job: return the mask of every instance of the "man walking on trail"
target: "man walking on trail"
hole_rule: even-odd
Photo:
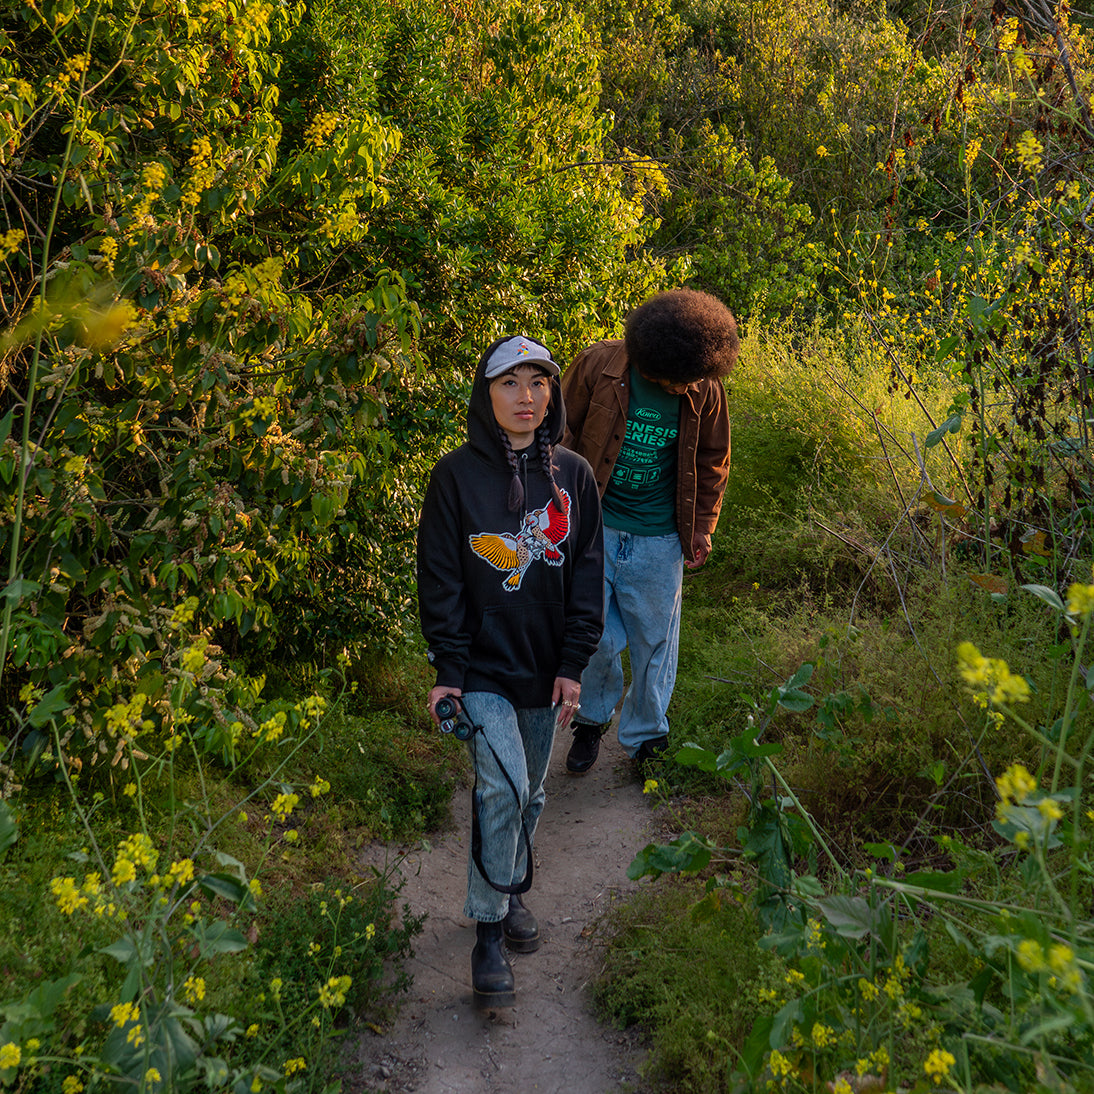
[[[641,762],[659,756],[668,746],[667,710],[676,678],[683,567],[698,568],[708,558],[726,484],[730,457],[730,424],[723,380],[737,361],[739,342],[735,318],[720,300],[706,293],[679,289],[657,294],[627,318],[623,339],[602,340],[579,353],[561,380],[568,424],[563,444],[585,457],[592,467],[602,501],[604,522],[605,626],[600,643],[583,674],[579,712],[573,720],[574,739],[565,763],[570,773],[581,774],[592,768],[624,688],[621,652],[629,646],[631,681],[620,715],[617,738],[630,757]]]

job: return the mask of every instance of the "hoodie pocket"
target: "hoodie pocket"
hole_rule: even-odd
[[[532,602],[518,605],[497,605],[487,609],[473,645],[473,657],[482,659],[476,667],[478,671],[492,674],[492,665],[504,676],[521,678],[554,677],[559,664],[564,630],[564,614],[560,603]]]

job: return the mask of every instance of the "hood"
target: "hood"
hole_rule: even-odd
[[[515,336],[507,333],[485,349],[477,365],[469,404],[467,425],[468,439],[470,446],[493,462],[500,461],[503,467],[507,465],[503,448],[494,416],[489,393],[489,382],[485,378],[486,361],[497,346]],[[551,377],[551,399],[544,421],[551,445],[559,444],[565,431],[565,411],[559,378]],[[533,449],[533,453],[538,459],[538,450]]]

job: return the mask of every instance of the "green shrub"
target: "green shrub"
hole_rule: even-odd
[[[757,949],[758,931],[749,913],[732,899],[709,899],[701,904],[702,887],[693,883],[668,882],[647,887],[626,904],[615,909],[606,924],[611,936],[594,994],[600,1013],[620,1026],[636,1026],[652,1040],[648,1075],[667,1089],[684,1092],[720,1091],[727,1088],[729,1062],[746,1039],[761,998],[760,991],[777,973],[779,960]]]
[[[377,1019],[412,982],[402,966],[411,952],[412,939],[421,931],[424,920],[404,908],[401,919],[395,914],[400,883],[393,884],[391,872],[352,882],[323,881],[299,894],[273,895],[270,909],[260,917],[256,944],[244,980],[242,994],[259,1005],[239,1018],[243,1023],[258,1022],[273,1019],[273,1053],[280,1049],[294,1054],[302,1032],[290,1023],[282,1025],[281,1016],[303,1014],[325,990],[335,990],[334,981],[348,975],[351,984],[337,990],[342,998],[339,1007],[355,1017]]]

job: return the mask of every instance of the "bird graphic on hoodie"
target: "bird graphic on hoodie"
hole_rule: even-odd
[[[570,495],[564,490],[560,490],[564,506],[560,511],[553,500],[546,505],[529,513],[524,517],[522,528],[516,533],[478,533],[468,536],[471,549],[496,569],[507,574],[502,584],[507,591],[515,591],[519,589],[525,573],[532,562],[543,559],[548,565],[559,566],[565,559],[558,547],[567,539],[569,531]]]

